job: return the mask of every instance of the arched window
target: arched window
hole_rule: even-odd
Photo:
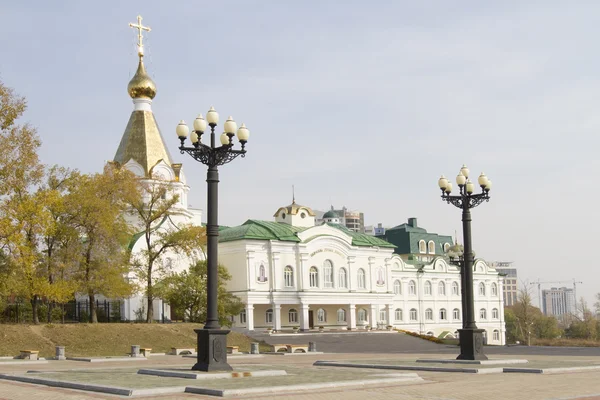
[[[500,332],[498,330],[494,330],[493,333],[493,340],[496,341],[500,341]]]
[[[480,282],[479,285],[479,295],[481,296],[485,296],[485,292],[486,292],[485,288],[485,284],[482,282]]]
[[[403,319],[403,314],[402,309],[398,308],[396,309],[395,310],[395,320],[398,321],[402,321]]]
[[[243,309],[240,313],[239,315],[240,321],[241,324],[245,324],[247,319],[246,309]]]
[[[338,287],[341,288],[347,288],[347,273],[345,268],[340,268],[339,272],[338,273]]]
[[[480,308],[480,319],[482,320],[486,320],[487,318],[487,314],[486,309],[482,308],[481,310]]]
[[[427,253],[426,252],[426,244],[424,240],[421,240],[419,243],[419,252],[423,254]]]
[[[331,261],[329,260],[325,260],[323,264],[324,288],[332,288],[333,286],[333,265]]]
[[[326,322],[326,311],[323,309],[321,308],[317,310],[317,320],[319,323]]]
[[[264,265],[261,264],[259,267],[258,281],[261,282],[265,282],[267,281],[266,272]]]
[[[460,310],[457,308],[456,307],[453,311],[453,320],[460,320]]]
[[[418,321],[417,310],[413,308],[413,309],[410,310],[410,320],[413,321]]]
[[[318,287],[318,272],[317,268],[313,266],[313,267],[310,268],[309,273],[309,285],[311,288],[315,288]]]
[[[298,314],[296,309],[290,309],[288,313],[289,322],[292,323],[297,323],[298,321]]]
[[[358,271],[358,288],[360,289],[364,289],[366,288],[365,281],[365,273],[364,269],[360,268]]]
[[[284,270],[284,277],[285,287],[293,287],[294,285],[294,281],[293,270],[291,266],[286,266]]]
[[[428,244],[428,253],[431,254],[435,254],[435,245],[434,241],[429,241]]]
[[[345,322],[346,320],[346,310],[341,308],[337,310],[337,321],[340,322]]]
[[[444,282],[442,281],[440,281],[438,285],[438,294],[442,296],[445,296],[446,294],[446,286]]]
[[[498,288],[496,283],[492,283],[491,286],[491,295],[495,297],[498,296]]]
[[[447,252],[450,247],[450,244],[449,243],[445,243],[444,246],[444,252]]]
[[[459,286],[458,282],[453,282],[452,285],[452,295],[458,295],[460,294],[459,290]]]
[[[425,312],[425,319],[428,320],[433,320],[433,313],[432,309],[428,308]]]
[[[268,323],[272,323],[273,321],[273,310],[271,309],[267,309],[265,315],[265,322]]]
[[[384,285],[385,283],[385,276],[384,269],[381,267],[380,266],[377,270],[377,285]]]
[[[399,280],[395,280],[397,281],[394,281],[394,294],[398,295],[402,293],[401,286],[401,282]]]
[[[432,293],[432,285],[430,281],[425,281],[424,288],[424,294],[427,295],[431,295]]]
[[[360,309],[359,308],[357,317],[359,322],[365,322],[367,319],[367,311],[364,309]]]
[[[499,319],[499,312],[497,308],[493,308],[495,309],[492,309],[492,319]]]
[[[440,320],[447,320],[447,314],[446,309],[442,308],[439,312],[439,316]]]
[[[409,280],[409,286],[408,284],[409,290],[409,294],[412,295],[416,295],[416,285],[415,281],[411,280],[410,282]]]

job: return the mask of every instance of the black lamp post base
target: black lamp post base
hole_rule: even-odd
[[[198,349],[197,358],[197,362],[192,368],[192,370],[209,372],[218,371],[233,371],[232,367],[227,362],[227,335],[231,330],[215,329],[194,329],[197,334],[197,343]]]
[[[459,329],[460,354],[457,358],[457,360],[486,360],[488,359],[483,350],[484,340],[483,334],[484,330],[482,329]]]

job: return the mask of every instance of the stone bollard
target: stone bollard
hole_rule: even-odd
[[[140,352],[140,345],[132,345],[131,348],[131,357],[141,357]]]
[[[251,343],[251,348],[250,353],[253,354],[259,354],[259,343],[255,342]]]
[[[55,359],[58,360],[66,360],[65,351],[65,347],[63,346],[56,346],[55,349]]]
[[[316,349],[316,343],[314,342],[309,342],[308,345],[308,351],[310,352],[314,352],[318,351]]]

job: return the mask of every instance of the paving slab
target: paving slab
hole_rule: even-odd
[[[417,365],[415,361],[415,365],[410,365],[406,362],[400,364],[394,365],[382,363],[349,363],[325,361],[317,361],[312,365],[319,366],[341,367],[352,368],[380,369],[385,370],[398,370],[419,371],[442,372],[474,373],[479,374],[502,373],[504,369],[500,368],[484,368],[462,367],[445,367]]]
[[[124,362],[139,361],[148,360],[144,357],[67,357],[67,360],[73,361],[90,362]]]
[[[214,373],[201,372],[179,369],[138,369],[138,374],[152,375],[154,376],[169,377],[200,380],[215,379],[229,379],[257,377],[272,376],[281,376],[287,374],[285,370],[269,370],[249,371]]]
[[[417,359],[416,362],[421,363],[430,363],[453,364],[476,365],[495,365],[518,364],[525,364],[529,361],[525,359],[499,359],[477,360],[468,360],[446,359]]]

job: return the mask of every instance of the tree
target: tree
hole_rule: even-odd
[[[536,321],[542,314],[538,307],[533,306],[531,296],[528,289],[521,289],[519,292],[517,302],[511,307],[516,321],[515,325],[516,327],[516,336],[519,340],[526,341],[528,346],[531,344],[531,334],[534,333],[534,325]]]
[[[206,260],[202,260],[191,266],[189,271],[184,271],[178,274],[171,274],[164,279],[157,285],[157,289],[169,304],[171,308],[172,313],[183,316],[188,320],[192,322],[205,322],[207,313],[206,307],[207,301],[207,264]],[[218,265],[218,302],[219,324],[225,326],[231,326],[230,316],[239,314],[244,307],[239,298],[228,292],[225,287],[225,283],[231,279],[231,276],[223,265]]]
[[[594,315],[594,313],[588,308],[587,303],[582,297],[578,306],[579,311],[578,315],[582,317],[575,316],[568,329],[569,337],[573,338],[588,339],[595,340],[598,336],[598,322]]]
[[[205,228],[189,225],[174,226],[169,217],[174,212],[180,196],[172,193],[167,182],[160,182],[156,180],[140,180],[138,184],[138,192],[130,197],[131,212],[138,222],[133,224],[138,228],[144,239],[145,247],[140,254],[132,255],[132,264],[140,281],[145,283],[145,294],[147,298],[147,309],[146,322],[151,324],[154,320],[153,303],[156,296],[154,288],[154,279],[160,279],[170,272],[170,265],[163,260],[163,256],[168,253],[184,254],[191,258],[200,250],[205,241]]]

